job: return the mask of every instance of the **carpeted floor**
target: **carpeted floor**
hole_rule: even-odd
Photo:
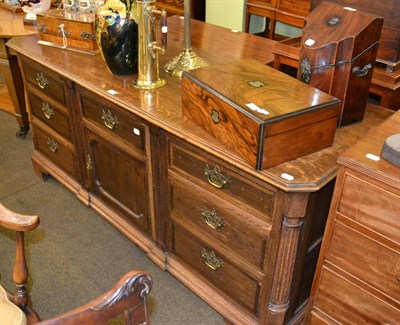
[[[27,255],[31,276],[29,284],[31,291],[32,306],[43,319],[59,314],[91,300],[110,288],[127,271],[137,268],[147,270],[153,276],[154,286],[149,299],[151,323],[156,325],[195,324],[224,324],[223,319],[218,314],[169,274],[161,270],[150,261],[144,253],[94,212],[83,205],[68,191],[52,178],[43,182],[34,175],[30,159],[33,148],[31,133],[23,140],[16,138],[15,134],[18,129],[17,121],[12,116],[0,111],[0,201],[7,206],[21,213],[41,215],[41,223],[38,229],[26,236]],[[13,288],[11,276],[14,259],[14,235],[2,229],[0,233],[0,281],[6,288]]]

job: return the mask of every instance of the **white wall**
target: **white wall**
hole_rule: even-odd
[[[244,4],[245,0],[206,0],[206,22],[231,29],[234,29],[239,31],[243,31],[244,19]]]

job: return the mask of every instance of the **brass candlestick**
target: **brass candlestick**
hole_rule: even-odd
[[[192,70],[208,66],[209,65],[204,59],[200,58],[197,54],[192,51],[191,44],[191,0],[184,0],[184,51],[177,56],[171,60],[165,65],[164,70],[168,73],[172,75],[181,77],[184,70]]]

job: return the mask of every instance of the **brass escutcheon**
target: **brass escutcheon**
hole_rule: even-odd
[[[207,178],[208,182],[215,187],[219,189],[221,189],[225,187],[230,183],[230,179],[229,176],[226,176],[222,174],[218,166],[216,166],[212,169],[206,164],[205,168],[204,169],[204,174]]]
[[[35,75],[37,76],[36,80],[39,87],[44,90],[48,88],[49,87],[49,83],[48,80],[42,72],[39,72]]]
[[[214,251],[207,251],[204,247],[201,252],[201,256],[203,257],[205,263],[208,267],[214,271],[215,271],[219,269],[224,266],[224,265],[223,261],[217,258]]]
[[[200,208],[200,210],[206,224],[211,228],[215,230],[222,228],[224,225],[224,221],[222,217],[218,216],[218,215],[216,211],[214,207],[210,210],[208,210],[203,204]]]
[[[107,113],[103,108],[102,113],[102,119],[106,127],[112,130],[116,129],[118,126],[118,120],[116,116],[113,117],[111,112],[109,111],[111,110],[107,110]]]
[[[251,80],[253,81],[248,81],[248,84],[253,87],[258,88],[262,87],[266,85],[267,84],[260,80]]]
[[[211,111],[211,117],[214,123],[214,124],[218,124],[220,121],[219,113],[218,110],[217,110],[213,108]]]
[[[51,107],[50,107],[48,103],[44,102],[42,104],[42,111],[44,115],[47,119],[52,119],[54,116],[54,109]]]
[[[93,40],[95,39],[95,35],[92,33],[88,33],[85,31],[81,31],[80,35],[83,39],[87,40],[88,39]]]

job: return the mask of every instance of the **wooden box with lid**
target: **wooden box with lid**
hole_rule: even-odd
[[[98,46],[95,37],[95,17],[93,13],[73,12],[61,9],[50,9],[50,10],[37,14],[37,25],[39,38],[38,44],[45,45],[91,54],[95,54],[99,53]]]
[[[342,126],[361,121],[363,118],[372,77],[372,72],[376,58],[383,21],[381,17],[359,11],[352,8],[326,2],[319,5],[306,19],[307,23],[302,35],[300,51],[298,77],[303,81],[342,100],[338,125]]]
[[[250,60],[243,60],[235,62],[191,71],[183,73],[182,83],[183,91],[183,115],[199,125],[222,143],[238,154],[255,168],[261,170],[300,157],[327,147],[331,145],[334,137],[339,109],[339,100],[291,77],[258,62]]]

